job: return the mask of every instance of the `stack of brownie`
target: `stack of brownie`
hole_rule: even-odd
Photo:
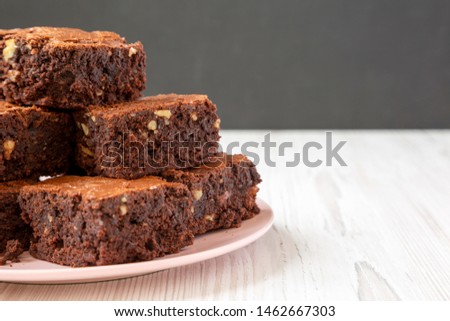
[[[13,259],[20,251],[28,249],[34,257],[52,262],[76,267],[144,261],[179,251],[193,242],[195,236],[215,229],[236,227],[259,212],[256,202],[257,184],[261,181],[253,163],[243,155],[226,155],[218,152],[220,120],[217,116],[216,107],[205,95],[181,95],[171,94],[140,98],[146,82],[146,56],[141,42],[127,44],[125,39],[111,32],[87,32],[76,29],[37,27],[26,29],[0,30],[0,254],[0,263]]]

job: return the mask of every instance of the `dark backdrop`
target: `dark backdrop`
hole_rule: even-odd
[[[450,1],[424,0],[316,0],[270,1],[266,0],[114,1],[38,1],[0,0],[0,28],[26,27],[37,25],[64,26],[116,31],[131,41],[142,40],[148,54],[148,94],[173,92],[184,93],[207,93],[218,106],[224,128],[450,128]]]

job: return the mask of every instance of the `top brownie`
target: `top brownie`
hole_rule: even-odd
[[[104,105],[137,99],[145,88],[146,76],[145,72],[146,56],[141,42],[127,44],[125,39],[114,33],[102,31],[87,32],[79,29],[42,27],[24,29],[0,30],[0,98],[10,102],[22,105],[33,105],[51,107],[63,109],[75,109],[91,105]]]

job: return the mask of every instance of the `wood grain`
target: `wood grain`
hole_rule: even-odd
[[[285,156],[277,156],[274,150],[272,159],[277,161],[277,167],[270,167],[260,162],[258,167],[264,180],[259,196],[272,206],[276,217],[274,227],[263,237],[251,245],[230,254],[196,264],[124,280],[76,285],[28,285],[0,283],[0,300],[254,300],[450,300],[450,131],[334,131],[333,141],[347,140],[341,154],[348,166],[338,166],[309,168],[303,165],[288,169],[284,163],[292,158],[294,150],[286,151]],[[302,145],[309,141],[325,142],[325,131],[276,131],[271,133],[273,140],[279,143],[289,141],[294,142],[295,152],[301,152]],[[249,141],[262,142],[266,131],[224,131],[222,142],[224,148],[230,141]],[[311,158],[324,155],[323,150],[310,154]],[[261,147],[257,153],[263,158]]]

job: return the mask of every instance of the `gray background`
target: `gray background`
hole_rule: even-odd
[[[116,1],[35,1],[0,0],[0,28],[24,27],[42,25],[78,27],[90,30],[112,30],[124,36],[130,41],[142,40],[148,54],[148,94],[173,92],[182,93],[207,93],[218,106],[223,128],[450,128],[450,1],[424,0],[324,0],[270,1],[264,0]]]

